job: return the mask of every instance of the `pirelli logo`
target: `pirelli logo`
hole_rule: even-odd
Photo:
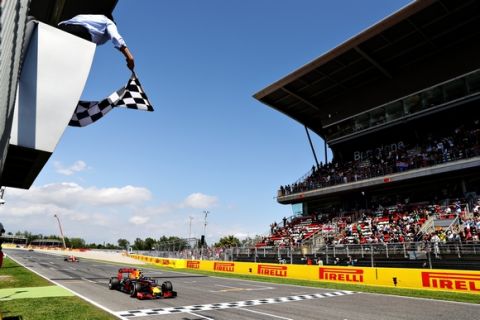
[[[349,282],[364,283],[364,270],[360,269],[353,269],[347,268],[349,269],[333,268],[319,268],[319,279],[322,280],[334,281],[343,282]]]
[[[234,272],[234,263],[229,263],[215,262],[214,265],[214,269],[215,271],[230,272]]]
[[[287,277],[287,266],[278,266],[262,265],[258,265],[257,274],[262,275],[272,276],[279,277]]]
[[[441,289],[465,291],[480,292],[480,274],[466,274],[454,273],[432,272],[422,272],[422,283],[423,287],[428,288]]]
[[[200,261],[187,261],[187,268],[194,269],[199,269],[200,267]]]

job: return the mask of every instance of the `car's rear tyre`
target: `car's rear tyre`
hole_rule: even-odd
[[[173,286],[171,282],[170,281],[167,281],[163,282],[161,288],[163,293],[164,292],[169,292],[173,290]]]
[[[110,279],[109,284],[109,288],[110,290],[114,290],[118,288],[120,283],[120,280],[119,282],[118,278],[113,277],[111,278]]]
[[[131,297],[133,298],[137,297],[137,293],[141,290],[141,284],[139,283],[133,283],[131,287],[130,294]]]

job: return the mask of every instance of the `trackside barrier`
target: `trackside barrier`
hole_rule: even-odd
[[[182,259],[169,259],[157,257],[146,256],[134,254],[129,254],[128,256],[135,259],[148,263],[156,265],[165,267],[178,268],[186,268],[186,260]]]
[[[480,271],[468,271],[433,269],[380,268],[348,267],[303,265],[267,264],[240,262],[230,262],[202,260],[167,259],[136,255],[129,256],[147,262],[170,267],[209,271],[224,273],[239,274],[289,279],[305,280],[325,282],[387,287],[409,289],[414,289],[475,294],[480,294]]]

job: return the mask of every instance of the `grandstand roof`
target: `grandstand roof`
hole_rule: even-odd
[[[480,1],[430,0],[415,1],[321,56],[255,94],[256,99],[296,120],[323,137],[324,127],[350,116],[467,72],[480,67],[480,63],[477,58],[480,53]]]
[[[51,245],[55,244],[57,245],[61,245],[64,243],[60,240],[56,239],[35,239],[31,241],[31,244],[42,244]]]
[[[38,20],[51,25],[55,25],[59,22],[71,18],[76,15],[81,14],[111,14],[116,5],[119,0],[80,0],[82,1],[74,0],[32,0],[30,6],[30,15],[34,16]]]

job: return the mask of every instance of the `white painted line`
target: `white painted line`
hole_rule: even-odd
[[[86,278],[84,278],[82,277],[81,279],[88,282],[96,284],[94,283],[98,283],[97,282],[92,280],[90,280]]]
[[[249,291],[257,291],[268,290],[272,290],[275,288],[271,287],[260,287],[258,288],[248,288],[244,290]]]
[[[239,289],[241,288],[230,286],[218,284],[215,284],[215,286],[227,288],[235,289]]]
[[[455,301],[437,299],[429,298],[415,297],[403,296],[391,294],[374,293],[366,292],[359,292],[361,291],[355,293],[369,295],[385,296],[389,297],[405,299],[416,300],[422,300],[426,301],[437,302],[455,304],[465,305],[476,306],[478,307],[478,304],[476,303],[461,302]]]
[[[209,320],[214,320],[213,318],[209,318],[198,314],[192,312],[188,312],[188,314],[194,315],[194,316]]]
[[[107,312],[117,317],[122,320],[128,320],[128,318],[122,317],[112,310],[109,309],[90,299],[59,283],[50,279],[34,270],[24,265],[15,259],[10,256],[9,258],[11,259],[25,268],[30,271],[47,280],[54,284],[63,288],[71,292],[80,298]]]
[[[263,312],[261,312],[245,308],[235,308],[241,310],[250,312],[258,314],[265,315],[275,318],[287,320],[293,320],[292,318],[288,318],[275,315]]]
[[[264,288],[270,288],[272,287],[267,287],[264,285],[259,285],[251,284],[251,286],[254,286]]]
[[[226,287],[228,289],[214,290],[209,290],[209,292],[214,293],[224,292],[243,291],[256,291],[271,290],[275,288],[271,287],[266,287],[250,288],[232,287],[228,286],[224,286],[222,287]],[[216,286],[222,286],[221,284]]]

